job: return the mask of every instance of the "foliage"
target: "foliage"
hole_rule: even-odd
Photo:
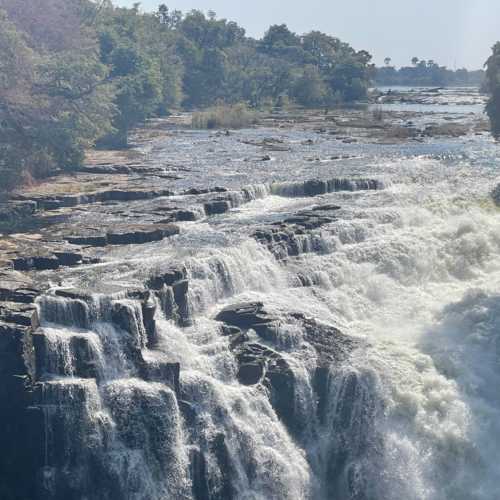
[[[498,140],[500,137],[500,42],[497,42],[492,49],[492,54],[488,59],[486,65],[486,89],[489,95],[489,99],[486,107],[486,111],[489,117],[491,125],[491,130],[494,137]]]
[[[56,169],[71,169],[82,161],[85,148],[90,147],[98,136],[111,128],[110,118],[113,113],[110,91],[107,81],[108,69],[99,60],[99,55],[94,41],[83,25],[75,29],[74,38],[80,40],[80,47],[75,47],[73,38],[64,34],[59,25],[48,24],[40,41],[41,32],[38,25],[33,33],[22,30],[25,20],[18,25],[8,19],[6,13],[1,13],[0,19],[0,171],[3,181],[0,188],[6,190],[28,178],[45,175]],[[75,9],[65,11],[72,27],[76,26],[81,14],[79,3],[74,3]],[[51,0],[50,6],[65,5],[64,0]],[[12,10],[19,2],[13,0],[8,3]],[[53,39],[60,43],[56,50],[52,50]]]
[[[411,59],[412,66],[406,66],[398,69],[390,65],[391,59],[386,57],[386,66],[376,69],[375,75],[374,79],[378,85],[425,86],[432,86],[475,85],[480,86],[484,79],[484,71],[480,70],[476,71],[469,71],[466,69],[459,69],[454,71],[442,66],[431,60],[427,61],[414,57]]]
[[[301,76],[296,79],[293,89],[292,95],[298,103],[304,106],[311,107],[321,106],[323,104],[328,93],[327,85],[321,76],[320,70],[315,66],[306,66]]]
[[[232,129],[249,127],[257,122],[257,116],[256,112],[251,110],[243,103],[231,105],[218,105],[201,112],[194,113],[192,117],[192,127],[196,129],[208,129],[225,128]]]

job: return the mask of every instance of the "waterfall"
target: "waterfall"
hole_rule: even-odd
[[[418,160],[382,164],[379,169],[406,169],[435,177],[425,186],[412,182],[384,184],[367,178],[258,184],[220,195],[241,213],[225,215],[224,223],[207,220],[186,225],[181,243],[162,242],[137,255],[125,250],[88,278],[81,268],[67,279],[103,290],[111,282],[122,291],[108,294],[70,288],[51,289],[37,301],[41,325],[33,333],[36,387],[33,406],[43,412],[44,461],[38,473],[39,499],[227,500],[490,500],[498,496],[498,447],[500,443],[499,342],[500,215],[483,198],[484,187],[449,185],[445,162]],[[284,220],[347,200],[348,204],[319,229],[301,228],[295,234]]]

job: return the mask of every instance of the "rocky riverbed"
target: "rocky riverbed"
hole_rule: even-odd
[[[6,409],[0,420],[2,492],[35,499],[343,499],[490,499],[495,487],[496,466],[484,465],[492,453],[483,425],[500,438],[492,418],[500,413],[497,399],[484,400],[483,375],[462,348],[473,340],[453,324],[462,314],[476,332],[472,311],[482,307],[481,340],[474,348],[479,352],[495,339],[493,329],[484,329],[495,311],[494,279],[499,273],[498,213],[489,195],[497,180],[497,151],[486,130],[477,92],[431,90],[397,99],[394,94],[381,94],[378,104],[366,109],[273,112],[262,116],[259,126],[244,131],[191,131],[188,114],[155,121],[135,133],[134,147],[125,152],[90,151],[85,167],[71,175],[61,175],[17,193],[0,209],[0,406]],[[492,363],[491,376],[500,377]]]

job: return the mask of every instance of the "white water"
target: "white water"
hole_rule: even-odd
[[[258,199],[225,216],[226,225],[192,227],[193,239],[215,241],[199,247],[170,249],[166,258],[162,244],[150,247],[141,259],[144,267],[157,270],[177,252],[188,269],[190,306],[196,321],[190,328],[180,328],[157,314],[160,341],[153,352],[145,349],[144,332],[138,327],[129,338],[106,318],[95,318],[88,335],[100,365],[102,381],[90,388],[92,404],[85,417],[90,434],[96,436],[102,419],[107,421],[112,463],[122,488],[135,499],[190,498],[187,458],[190,447],[209,447],[219,433],[224,433],[235,498],[249,500],[285,499],[394,500],[490,500],[500,497],[500,390],[500,214],[487,197],[495,178],[462,163],[454,170],[447,163],[423,157],[374,165],[373,170],[398,174],[384,191],[328,194],[319,199],[292,199],[278,202],[274,196]],[[225,305],[246,300],[261,300],[272,313],[300,312],[335,326],[361,341],[344,365],[331,367],[327,419],[318,423],[313,411],[310,379],[317,362],[315,351],[305,344],[300,327],[284,329],[284,353],[298,378],[298,415],[309,412],[307,430],[300,439],[292,436],[273,410],[264,387],[244,387],[237,382],[235,360],[212,317]],[[344,209],[339,221],[320,230],[325,252],[305,254],[281,265],[268,250],[238,233],[258,213],[280,212],[321,203],[338,203]],[[173,391],[164,384],[139,380],[128,358],[130,342],[142,350],[148,363],[180,362],[183,397],[196,407],[196,423],[186,430]],[[57,312],[44,327],[56,361],[51,367],[63,365],[66,378],[49,381],[52,386],[78,382],[67,337],[83,334],[70,329],[72,315],[50,301],[44,306]],[[206,466],[215,484],[224,482],[211,453]],[[311,278],[314,287],[295,288],[298,271]],[[160,442],[146,429],[167,420]],[[137,320],[141,310],[129,304]]]

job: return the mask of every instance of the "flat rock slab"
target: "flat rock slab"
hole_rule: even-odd
[[[82,235],[68,236],[64,238],[71,244],[101,247],[109,245],[121,245],[142,244],[157,241],[179,234],[180,230],[178,226],[173,224],[139,224],[135,225],[127,225],[119,226],[106,233],[90,233]]]

